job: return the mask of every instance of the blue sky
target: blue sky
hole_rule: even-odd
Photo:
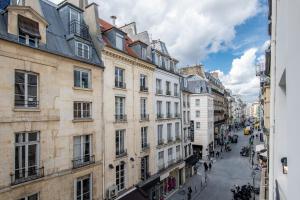
[[[260,48],[269,38],[267,31],[267,11],[268,10],[264,9],[255,16],[250,18],[240,25],[235,28],[236,34],[231,46],[216,53],[212,53],[207,56],[202,62],[205,66],[206,70],[211,71],[218,69],[220,69],[227,74],[231,68],[232,63],[233,59],[241,56],[247,49],[254,48]],[[264,5],[267,5],[265,0],[260,2]]]

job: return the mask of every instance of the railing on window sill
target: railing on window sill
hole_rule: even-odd
[[[115,121],[118,122],[127,122],[127,115],[123,114],[118,114],[120,115],[115,115]]]
[[[163,119],[164,117],[164,115],[162,114],[157,114],[157,119]]]
[[[70,23],[69,30],[70,34],[78,35],[79,36],[87,40],[90,40],[89,32],[88,27],[84,24],[77,20],[72,20]]]
[[[167,113],[167,118],[172,118],[172,114],[171,113]]]
[[[126,83],[125,82],[115,81],[115,87],[117,88],[126,89]]]
[[[149,121],[149,114],[141,114],[141,121]]]
[[[116,154],[116,158],[119,158],[124,157],[128,155],[127,153],[127,149],[125,149],[123,150],[117,151]]]
[[[15,174],[11,174],[11,185],[15,185],[23,183],[34,180],[38,179],[44,176],[44,167],[39,168],[33,167],[33,169],[29,170],[23,170],[21,169],[17,171],[15,171]]]
[[[167,96],[171,95],[171,91],[166,91],[166,95],[169,95]]]
[[[72,160],[73,168],[79,168],[84,166],[89,165],[93,163],[95,163],[95,156],[93,155],[85,155],[87,156],[76,158],[75,158]]]
[[[164,140],[162,138],[160,141],[159,139],[157,146],[161,146],[165,144]]]
[[[149,143],[145,143],[143,144],[142,145],[142,151],[146,151],[150,149],[150,144]]]
[[[171,138],[168,138],[167,142],[168,140],[168,143],[173,143],[174,141],[173,137],[169,137]]]
[[[35,100],[29,101],[31,100],[15,100],[15,107],[18,108],[38,108],[39,104],[39,101]]]
[[[156,90],[156,94],[158,95],[162,95],[163,93],[163,91],[161,90]]]
[[[140,91],[143,92],[148,92],[148,87],[144,86],[140,86]]]

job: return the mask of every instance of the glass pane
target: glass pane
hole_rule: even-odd
[[[20,72],[15,72],[15,83],[25,83],[25,74]]]
[[[37,86],[29,86],[28,84],[28,94],[29,98],[28,99],[31,97],[36,97],[37,95]]]
[[[35,194],[30,196],[29,195],[28,200],[38,200],[38,194]]]
[[[76,70],[74,70],[74,86],[76,87],[80,87],[80,72]]]
[[[87,72],[82,72],[82,87],[85,88],[89,88],[89,73]]]
[[[73,149],[74,153],[74,158],[80,158],[81,156],[81,144],[80,137],[74,137],[74,151]]]
[[[25,87],[23,83],[16,83],[15,86],[15,94],[22,95],[26,94],[25,93]]]
[[[76,191],[77,197],[80,197],[82,193],[81,188],[81,184],[82,184],[81,180],[79,180],[78,179],[77,184],[76,188],[77,186]]]
[[[36,132],[34,133],[28,133],[28,141],[38,141],[37,137],[37,133]]]
[[[91,179],[87,178],[83,180],[83,193],[85,193],[89,192],[90,188],[90,180]]]
[[[37,76],[32,74],[28,74],[28,84],[33,85],[37,85]]]
[[[35,175],[36,173],[37,167],[36,169],[37,161],[37,145],[35,144],[33,145],[29,145],[28,148],[28,173],[29,177],[31,175]]]

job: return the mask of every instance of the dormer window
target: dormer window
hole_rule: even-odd
[[[91,58],[90,57],[90,49],[89,45],[86,44],[81,42],[76,41],[75,44],[75,52],[76,56],[87,59]]]
[[[26,45],[34,47],[38,47],[38,43],[40,38],[41,38],[39,30],[39,23],[32,20],[28,18],[18,15],[18,21],[19,35],[18,39],[20,43],[26,44]]]
[[[116,48],[120,50],[123,50],[124,46],[124,39],[123,35],[122,35],[118,33],[116,33]]]
[[[141,57],[142,59],[146,59],[147,57],[147,53],[146,48],[142,47],[141,48]]]

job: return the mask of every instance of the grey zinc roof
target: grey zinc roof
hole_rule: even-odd
[[[45,18],[49,25],[46,33],[47,44],[43,45],[41,44],[38,49],[51,53],[59,55],[91,64],[103,67],[103,63],[97,54],[93,45],[92,48],[92,58],[88,60],[80,58],[75,55],[75,51],[71,47],[66,39],[67,31],[64,26],[58,12],[56,5],[45,0],[40,0],[41,9]],[[6,14],[2,13],[0,16],[0,38],[14,42],[18,43],[17,36],[13,35],[7,33]]]
[[[187,90],[192,93],[200,93],[202,94],[207,93],[211,93],[209,84],[208,83],[206,80],[204,80],[198,76],[194,75],[190,75],[192,76],[187,77]]]

